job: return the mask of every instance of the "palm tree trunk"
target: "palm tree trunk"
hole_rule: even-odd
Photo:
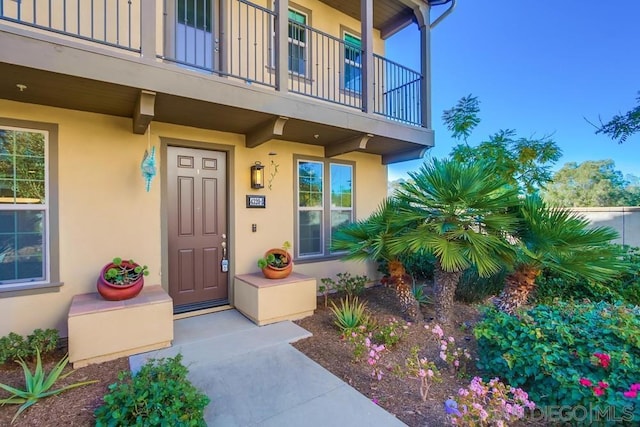
[[[395,288],[396,296],[400,305],[402,312],[407,316],[410,321],[420,321],[420,316],[419,305],[412,291],[412,278],[406,272],[404,265],[398,260],[391,260],[388,265],[389,271],[389,277],[388,284]]]
[[[496,305],[498,309],[509,314],[514,314],[517,308],[525,304],[536,285],[535,281],[537,277],[541,272],[540,268],[530,265],[524,264],[520,264],[514,272],[508,275],[505,279],[505,285],[503,290],[497,300]]]
[[[436,260],[434,272],[434,286],[435,284],[434,294],[436,306],[436,320],[443,324],[451,324],[451,315],[453,311],[453,307],[455,292],[463,271],[459,271],[447,272],[443,270],[439,261]]]

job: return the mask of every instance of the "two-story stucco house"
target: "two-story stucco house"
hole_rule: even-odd
[[[148,284],[160,284],[172,298],[175,314],[234,304],[233,277],[257,271],[256,260],[268,249],[291,241],[296,272],[319,279],[344,271],[376,277],[375,265],[342,262],[330,249],[332,231],[341,224],[367,217],[387,194],[387,164],[421,157],[434,144],[430,118],[430,9],[435,6],[451,7],[450,0],[91,0],[0,0],[0,337],[11,331],[26,334],[37,328],[58,328],[65,337],[68,309],[74,296],[94,291],[98,270],[115,256],[132,258],[149,266]],[[413,70],[385,58],[385,40],[409,24],[420,28],[421,70]],[[141,160],[153,146],[158,170],[148,189],[141,172]],[[252,188],[251,167],[261,164],[263,188]]]

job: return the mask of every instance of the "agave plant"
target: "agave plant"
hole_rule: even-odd
[[[367,311],[365,302],[359,302],[357,297],[345,297],[341,302],[338,308],[332,301],[330,309],[335,317],[334,323],[343,333],[347,333],[356,330],[358,327],[367,325],[369,321],[369,315]]]
[[[545,268],[558,275],[574,279],[579,278],[599,282],[607,281],[626,270],[628,266],[618,255],[618,249],[609,243],[618,236],[616,231],[608,227],[590,227],[589,221],[580,215],[563,208],[548,206],[537,194],[526,197],[521,206],[519,215],[521,220],[514,236],[517,240],[517,259],[514,271],[505,277],[505,286],[497,302],[498,308],[511,314],[526,302],[535,287],[535,280]]]
[[[0,405],[9,404],[17,404],[21,405],[18,409],[12,420],[12,424],[21,413],[41,399],[61,393],[70,389],[97,382],[97,380],[80,382],[65,386],[55,390],[49,390],[57,381],[65,378],[75,371],[71,371],[63,375],[61,374],[68,363],[68,355],[65,355],[54,367],[50,373],[46,375],[43,368],[39,349],[36,352],[36,364],[35,371],[32,373],[24,360],[20,358],[17,362],[22,367],[25,378],[25,391],[0,383],[0,388],[12,394],[9,398],[0,399]]]

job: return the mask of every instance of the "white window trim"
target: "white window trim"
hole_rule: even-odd
[[[306,156],[294,156],[295,178],[294,227],[295,244],[294,249],[294,258],[299,262],[306,262],[323,261],[339,258],[343,252],[330,252],[331,234],[331,215],[332,211],[342,211],[351,210],[351,221],[356,221],[355,193],[356,191],[356,184],[355,180],[356,172],[356,166],[355,162],[318,158]],[[300,207],[299,168],[301,162],[310,163],[318,163],[322,165],[322,176],[323,180],[322,193],[323,206],[319,208]],[[300,255],[300,234],[299,211],[321,211],[323,219],[321,226],[321,253]],[[331,165],[343,165],[351,167],[351,208],[333,207],[331,201]]]
[[[49,132],[43,130],[0,125],[0,129],[16,132],[22,132],[42,134],[44,137],[44,161],[45,199],[45,203],[34,204],[0,203],[0,211],[30,211],[28,210],[41,211],[44,213],[43,248],[43,261],[44,277],[39,280],[26,279],[6,281],[5,283],[0,282],[0,286],[22,285],[25,284],[41,285],[50,282],[51,276],[49,251],[50,246],[49,223],[50,214],[49,199]]]
[[[358,63],[355,61],[347,59],[347,49],[345,37],[347,35],[356,38],[362,42],[362,38],[356,33],[352,31],[344,29],[342,32],[342,40],[344,44],[343,49],[343,61],[342,65],[343,69],[342,71],[343,77],[341,80],[341,88],[346,92],[358,94],[362,94],[362,87],[358,90],[352,88],[348,88],[346,84],[346,66],[347,64],[355,68],[359,68],[361,73],[360,77],[362,80],[362,63]],[[362,52],[361,55],[362,58]]]
[[[54,123],[49,123],[0,117],[0,128],[5,129],[45,134],[45,203],[37,206],[46,205],[44,231],[44,245],[43,254],[45,270],[44,275],[46,280],[32,281],[12,281],[0,285],[0,293],[2,297],[25,296],[46,292],[55,291],[64,284],[60,280],[59,260],[58,189],[58,150],[59,138],[58,125]],[[12,204],[10,209],[8,206],[5,210],[29,210],[34,205],[17,206]]]
[[[304,75],[288,69],[288,73],[291,75],[308,80],[311,79],[311,74],[309,66],[309,54],[308,41],[306,42],[298,42],[298,46],[301,44],[304,49],[305,55],[304,59],[305,65]],[[275,39],[275,16],[271,16],[271,39],[270,43],[272,47],[270,50],[270,68],[274,71],[276,67],[275,60],[275,50],[276,46]],[[293,11],[302,15],[305,17],[305,26],[311,27],[311,10],[303,10],[300,6],[289,4],[288,11]],[[288,36],[288,43],[294,43],[297,41]],[[271,10],[274,10],[275,6],[275,2],[271,2]],[[289,18],[287,13],[287,22],[289,26]],[[289,52],[287,49],[287,59],[289,59]],[[308,40],[308,32],[306,37]]]

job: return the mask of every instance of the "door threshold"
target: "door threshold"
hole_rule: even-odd
[[[185,312],[177,314],[174,314],[173,319],[174,321],[177,320],[188,318],[201,315],[209,314],[213,313],[228,310],[235,308],[231,305],[230,304],[204,309],[193,311]]]

